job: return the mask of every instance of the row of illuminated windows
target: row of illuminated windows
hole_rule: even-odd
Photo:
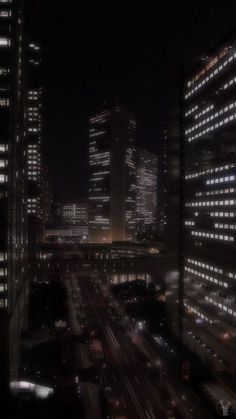
[[[225,90],[231,86],[235,83],[236,83],[236,77],[233,78],[226,83],[224,84],[223,89]]]
[[[0,152],[4,152],[8,151],[8,145],[6,144],[0,144]]]
[[[211,169],[208,169],[200,172],[196,172],[185,176],[185,178],[186,180],[196,178],[200,176],[205,176],[203,175],[210,174],[220,172],[226,170],[228,170],[232,168],[235,168],[235,164],[233,163],[229,164],[227,164],[223,166],[216,167]]]
[[[3,168],[7,166],[8,162],[8,160],[0,160],[0,168]]]
[[[107,121],[107,120],[106,116],[110,116],[110,113],[105,113],[107,114],[104,114],[98,117],[93,117],[89,119],[89,120],[91,124],[98,123],[102,123]]]
[[[236,188],[224,188],[224,189],[208,191],[206,192],[200,192],[196,193],[196,197],[207,196],[211,196],[225,194],[231,194],[236,192]]]
[[[95,159],[99,159],[104,158],[110,156],[110,151],[102,152],[101,152],[96,151],[96,154],[92,153],[90,154],[92,154],[91,158]]]
[[[185,113],[185,117],[189,116],[190,115],[196,111],[198,109],[198,105],[197,105],[193,107],[186,112]]]
[[[224,229],[236,230],[236,224],[225,224],[215,223],[215,228]]]
[[[236,312],[234,311],[230,308],[217,301],[210,297],[206,296],[205,295],[205,300],[209,303],[210,303],[220,308],[231,315],[235,316],[236,318]]]
[[[8,261],[7,260],[7,253],[4,253],[0,252],[0,262]]]
[[[184,205],[187,207],[197,207],[214,206],[229,206],[236,205],[236,200],[219,200],[221,201],[216,200],[218,201],[198,201],[187,203]]]
[[[216,267],[212,265],[206,264],[206,263],[195,260],[196,259],[187,258],[187,262],[189,263],[200,267],[214,272],[219,274],[223,274],[223,270]]]
[[[4,277],[7,276],[7,268],[0,268],[0,277]]]
[[[42,89],[38,90],[30,90],[28,93],[28,95],[37,96],[41,94]]]
[[[108,221],[100,220],[95,219],[95,221],[90,220],[89,223],[90,225],[94,224],[95,225],[109,225],[110,223],[108,219]]]
[[[0,76],[7,76],[10,72],[10,68],[4,67],[0,67]]]
[[[36,155],[36,156],[32,156],[32,158],[35,157],[37,157],[37,155],[39,152],[37,149],[29,149],[28,152],[30,154]]]
[[[212,125],[195,135],[191,137],[188,138],[188,142],[191,142],[203,136],[203,135],[213,131],[218,128],[223,126],[236,119],[236,113],[227,117]]]
[[[8,18],[12,16],[12,11],[10,10],[1,10],[0,13],[0,18]]]
[[[9,107],[10,102],[8,98],[0,98],[0,107],[6,108],[4,107]]]
[[[32,159],[28,160],[28,164],[31,165],[35,166],[36,165],[40,162],[40,159],[39,158],[35,156],[35,159],[31,160]]]
[[[11,39],[6,37],[0,37],[0,47],[7,47],[11,46]]]
[[[210,215],[212,217],[219,217],[223,218],[221,217],[231,218],[236,216],[236,213],[234,212],[211,212]]]
[[[39,128],[34,128],[30,127],[28,128],[28,132],[33,132],[37,133],[41,131],[39,130],[40,126],[39,125]]]
[[[90,138],[93,137],[102,135],[106,133],[106,131],[97,131],[99,132],[91,133],[89,135]]]
[[[221,183],[233,181],[235,180],[235,176],[233,175],[231,176],[227,176],[219,178],[211,179],[207,180],[206,183],[207,185]]]
[[[225,241],[234,241],[234,237],[232,236],[217,234],[205,232],[197,231],[191,231],[191,233],[193,236],[207,238],[220,240]]]
[[[197,276],[201,278],[206,279],[206,280],[219,285],[220,286],[224,286],[222,287],[228,288],[229,285],[227,283],[217,279],[211,276],[198,271],[190,268],[189,267],[185,267],[185,271],[186,271]]]
[[[214,105],[213,104],[207,107],[202,111],[199,113],[195,115],[195,119],[197,119],[204,115],[214,108]]]
[[[7,268],[0,268],[0,277],[6,277],[8,272]]]
[[[108,196],[97,196],[95,197],[89,197],[90,200],[101,200],[99,199],[104,200],[108,200],[111,198]]]
[[[186,221],[183,223],[187,226],[194,226],[195,225],[195,221]]]
[[[40,60],[30,59],[29,61],[31,64],[38,65],[40,64]]]
[[[27,212],[29,214],[36,214],[36,209],[28,209]]]
[[[184,303],[184,306],[188,309],[191,314],[192,311],[195,315],[196,314],[203,319],[212,324],[213,324],[213,322],[210,318],[199,311],[197,310],[193,307],[186,303]]]
[[[110,162],[110,156],[106,156],[102,155],[101,156],[97,155],[92,155],[94,156],[90,156],[89,163],[90,164],[101,164],[105,162],[105,163]]]
[[[196,130],[202,126],[213,120],[219,116],[223,115],[223,113],[225,113],[232,109],[236,107],[236,102],[232,102],[232,103],[226,106],[220,110],[211,115],[207,118],[196,124],[192,127],[186,130],[185,133],[186,134],[190,133]]]
[[[106,167],[110,165],[110,160],[104,160],[106,161],[97,162],[89,163],[90,166],[98,166],[98,165],[102,167]]]
[[[227,59],[218,67],[213,71],[205,78],[200,82],[192,89],[185,95],[185,99],[189,98],[189,97],[197,91],[211,79],[221,71],[231,62],[236,58],[236,53],[233,54],[235,55],[232,55]]]
[[[110,173],[110,171],[101,171],[97,172],[95,172],[92,174],[96,176],[97,175],[111,174]]]
[[[40,46],[33,43],[31,43],[30,42],[29,47],[37,51],[40,50]]]

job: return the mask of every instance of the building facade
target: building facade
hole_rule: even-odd
[[[181,274],[183,278],[183,338],[190,348],[200,355],[209,365],[218,370],[227,369],[232,371],[236,370],[235,349],[236,327],[236,290],[235,286],[236,272],[236,262],[235,258],[236,244],[236,81],[235,73],[236,53],[236,40],[223,44],[212,56],[203,59],[201,64],[193,74],[186,80],[184,91],[183,127],[184,127],[181,159],[183,163],[182,228],[182,243]]]
[[[159,181],[158,184],[158,231],[161,237],[166,238],[168,217],[167,216],[167,156],[168,134],[168,130],[166,124],[164,124],[163,131],[162,140],[161,155],[161,159],[159,159],[158,170]]]
[[[157,232],[157,196],[158,192],[157,187],[157,176],[158,164],[156,155],[143,149],[137,149],[137,182],[136,205],[136,215],[137,237],[138,241],[144,241],[155,237]]]
[[[27,268],[27,187],[26,156],[27,148],[25,130],[25,119],[26,97],[24,47],[25,40],[24,27],[24,3],[20,0],[0,2],[0,83],[1,87],[0,102],[0,372],[0,384],[1,390],[8,385],[10,381],[16,380],[20,361],[20,339],[22,330],[27,326],[27,299],[28,291]]]
[[[42,48],[39,40],[40,32],[40,27],[38,7],[38,1],[31,1],[27,11],[32,16],[37,17],[27,23],[27,45],[26,54],[27,64],[26,68],[27,72],[27,89],[26,124],[27,146],[27,165],[28,187],[27,209],[28,219],[28,233],[29,255],[30,259],[38,258],[43,237],[43,175],[42,159],[43,105],[43,91],[41,75],[42,71]]]
[[[74,203],[69,202],[65,203],[54,203],[54,208],[53,225],[46,230],[46,236],[47,240],[53,240],[65,242],[66,241],[76,241],[86,243],[88,240],[88,200],[81,200]]]
[[[89,119],[89,241],[95,243],[109,243],[113,241],[135,241],[135,210],[136,188],[136,151],[135,146],[136,122],[133,116],[123,107],[117,104],[110,109],[101,112]]]

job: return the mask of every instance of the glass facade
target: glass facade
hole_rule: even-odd
[[[183,250],[182,271],[184,291],[183,298],[184,315],[183,320],[183,337],[185,342],[216,370],[226,369],[235,370],[236,302],[235,288],[236,268],[235,256],[236,202],[236,143],[235,139],[236,129],[236,80],[235,76],[236,44],[233,42],[223,46],[214,56],[203,60],[203,63],[191,78],[185,82],[183,116],[184,124],[182,161],[184,165],[183,178],[183,213],[182,228]]]
[[[89,241],[96,243],[109,243],[113,241],[135,241],[135,209],[136,187],[136,154],[135,143],[136,123],[132,115],[123,107],[116,105],[110,110],[104,111],[90,118],[89,123]]]
[[[17,378],[20,356],[20,338],[21,332],[28,322],[26,313],[27,303],[27,220],[26,212],[27,208],[26,192],[27,180],[25,169],[26,165],[26,144],[24,111],[25,105],[24,57],[23,50],[24,42],[23,19],[23,1],[12,1],[0,2],[0,85],[1,89],[0,108],[0,239],[0,369],[1,373],[0,380],[0,388],[4,387],[11,380]]]
[[[136,211],[137,234],[140,240],[150,237],[157,232],[157,161],[157,155],[147,152],[146,150],[138,149],[137,152],[137,188]]]

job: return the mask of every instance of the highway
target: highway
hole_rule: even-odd
[[[213,417],[204,403],[194,392],[188,383],[181,382],[176,371],[177,360],[175,352],[165,344],[162,338],[152,342],[131,322],[118,321],[117,312],[124,320],[125,314],[123,309],[114,299],[108,287],[103,284],[95,278],[74,274],[70,282],[71,293],[76,301],[77,316],[74,312],[73,319],[80,317],[85,320],[90,333],[94,335],[102,341],[104,352],[104,361],[98,381],[98,385],[106,394],[113,408],[113,417],[125,417],[125,419],[202,419],[206,417],[210,419]]]
[[[156,387],[152,383],[149,376],[148,367],[141,362],[136,353],[131,341],[130,336],[126,333],[124,328],[117,324],[117,322],[111,319],[109,302],[107,301],[99,287],[95,286],[92,279],[85,277],[80,277],[72,280],[72,287],[74,294],[79,287],[88,316],[93,318],[93,326],[103,343],[104,352],[105,358],[99,381],[102,388],[107,392],[108,396],[113,403],[114,411],[117,411],[117,416],[123,416],[128,419],[138,418],[145,419],[162,419],[172,417],[169,415],[171,407],[170,403]]]
[[[103,343],[104,353],[105,357],[104,362],[104,366],[101,371],[99,382],[103,389],[107,392],[108,396],[113,401],[114,413],[117,409],[117,416],[123,416],[127,419],[159,419],[172,418],[170,410],[171,408],[170,400],[164,396],[161,390],[153,384],[147,367],[138,357],[129,335],[122,326],[119,325],[110,314],[111,310],[109,303],[99,287],[94,284],[92,279],[87,277],[79,277],[73,280],[72,284],[75,293],[79,287],[82,299],[85,304],[87,316],[93,319],[93,326]],[[177,418],[181,418],[180,414]]]

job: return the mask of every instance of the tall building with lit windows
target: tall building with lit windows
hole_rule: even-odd
[[[24,2],[20,0],[1,0],[0,5],[0,131],[0,384],[1,394],[4,387],[8,386],[9,382],[17,380],[18,369],[20,362],[20,344],[21,332],[27,324],[27,299],[28,291],[27,268],[27,192],[26,183],[27,179],[26,164],[25,106],[26,102],[25,93],[26,89],[25,82],[24,49],[25,38],[24,33]]]
[[[157,174],[158,164],[156,155],[147,151],[143,149],[137,149],[137,183],[136,206],[136,217],[137,237],[139,241],[141,241],[152,238],[157,232]]]
[[[201,356],[203,360],[217,370],[227,369],[236,372],[235,346],[236,332],[236,290],[235,286],[236,274],[236,147],[236,43],[235,39],[223,45],[212,55],[203,59],[196,71],[187,79],[184,88],[183,126],[184,126],[181,160],[183,164],[182,179],[182,203],[181,264],[180,275],[183,281],[183,338],[190,348]]]
[[[26,70],[27,95],[26,114],[27,157],[28,194],[27,210],[28,216],[28,231],[29,259],[39,258],[40,248],[43,238],[43,177],[42,156],[43,110],[42,105],[43,99],[42,76],[41,78],[42,68],[42,49],[40,39],[40,13],[38,0],[32,0],[27,6],[27,11],[28,15],[35,16],[35,18],[26,20],[27,39],[26,56],[27,61]]]
[[[53,223],[52,228],[47,230],[47,236],[53,233],[59,238],[57,239],[62,239],[68,236],[69,241],[71,238],[75,241],[79,242],[84,243],[88,241],[88,200],[79,200],[75,202],[54,203],[54,208]]]
[[[109,243],[113,241],[135,241],[135,209],[136,187],[136,153],[135,146],[136,122],[132,114],[127,111],[123,106],[117,104],[110,109],[105,110],[89,118],[89,242],[98,242]]]

